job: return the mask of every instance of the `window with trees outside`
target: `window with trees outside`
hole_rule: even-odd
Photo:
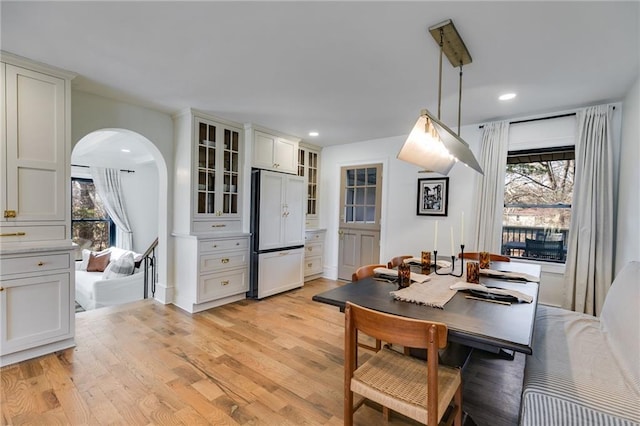
[[[93,180],[80,178],[72,178],[72,193],[71,222],[72,240],[82,248],[86,248],[95,251],[99,251],[111,247],[113,242],[115,242],[115,225],[107,213],[105,208],[95,189]]]
[[[502,236],[502,252],[512,257],[516,257],[560,263],[565,263],[568,232],[571,219],[571,207],[575,168],[575,146],[566,146],[533,150],[512,151],[508,152],[506,168]]]

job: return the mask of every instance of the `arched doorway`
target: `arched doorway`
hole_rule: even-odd
[[[157,237],[159,245],[156,249],[157,267],[157,281],[155,298],[164,304],[171,301],[167,294],[168,248],[168,179],[166,162],[157,147],[147,138],[133,131],[117,128],[106,128],[91,132],[80,139],[74,147],[71,156],[71,177],[91,177],[89,167],[93,166],[120,169],[122,188],[130,224],[133,234],[133,250],[142,254]]]

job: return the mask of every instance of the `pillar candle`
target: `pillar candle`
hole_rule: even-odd
[[[461,238],[460,243],[461,245],[464,244],[464,211],[462,211],[461,216]]]
[[[434,239],[433,250],[436,251],[437,249],[437,245],[438,227],[438,222],[436,219],[435,223],[434,228]]]

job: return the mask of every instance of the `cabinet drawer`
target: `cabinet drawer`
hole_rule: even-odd
[[[322,273],[323,271],[322,261],[323,257],[321,256],[314,256],[310,257],[304,259],[304,277],[311,275]]]
[[[230,231],[240,231],[241,225],[239,218],[235,220],[227,219],[229,220],[205,221],[194,221],[192,225],[193,231],[195,233],[227,232]]]
[[[224,273],[201,275],[199,279],[198,303],[201,303],[229,296],[241,293],[248,291],[247,270],[244,268],[237,270],[231,271]]]
[[[307,243],[316,242],[323,242],[325,237],[325,232],[307,231],[305,233],[305,240]]]
[[[23,242],[38,241],[47,241],[64,240],[68,237],[66,231],[66,227],[62,225],[32,226],[14,226],[0,225],[0,243],[4,244],[7,243]]]
[[[309,243],[305,244],[305,258],[308,257],[322,255],[323,253],[323,246],[324,246],[322,242],[311,242],[313,243]]]
[[[67,252],[62,254],[40,255],[0,259],[0,269],[3,275],[16,274],[30,272],[36,272],[70,268],[70,256]]]
[[[208,272],[212,272],[237,268],[237,267],[246,266],[247,260],[248,252],[244,251],[234,252],[214,254],[204,255],[200,256],[200,273]]]
[[[199,253],[206,253],[219,251],[240,250],[244,250],[248,249],[248,238],[242,238],[240,239],[233,239],[221,240],[217,239],[213,240],[203,240],[199,242]]]

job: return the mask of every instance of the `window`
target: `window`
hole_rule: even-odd
[[[107,213],[105,208],[96,191],[93,180],[89,179],[76,178],[72,178],[72,193],[71,222],[72,240],[82,248],[99,251],[112,246],[115,241],[115,225]]]
[[[575,168],[575,153],[574,146],[567,146],[532,150],[509,151],[507,159],[504,200],[502,242],[502,252],[513,257],[517,257],[563,263],[566,257],[566,247],[571,215],[571,206]]]

